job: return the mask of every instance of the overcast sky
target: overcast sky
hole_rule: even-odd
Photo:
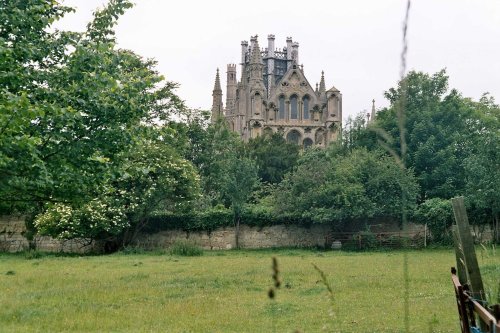
[[[249,40],[252,35],[259,35],[259,45],[266,48],[268,33],[276,36],[275,47],[282,48],[288,35],[300,43],[299,60],[310,83],[314,86],[324,69],[327,89],[333,85],[343,93],[344,120],[349,116],[371,108],[371,100],[375,98],[377,108],[388,106],[382,92],[397,84],[399,75],[402,29],[406,0],[294,1],[260,0],[246,1],[228,0],[196,1],[136,0],[133,8],[120,18],[116,31],[119,47],[133,50],[140,55],[158,60],[158,70],[169,80],[179,83],[178,95],[192,108],[210,109],[216,68],[221,68],[224,94],[226,65],[241,62],[241,40]],[[413,0],[410,14],[409,31],[408,68],[431,73],[447,68],[450,79],[450,88],[456,88],[465,96],[477,100],[485,92],[490,92],[500,103],[500,0]],[[71,30],[83,30],[95,9],[102,6],[107,0],[67,0],[63,3],[76,8],[76,13],[68,14],[56,27]]]

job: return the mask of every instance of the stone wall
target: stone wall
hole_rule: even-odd
[[[330,240],[331,227],[327,225],[314,225],[310,227],[302,227],[294,225],[279,225],[264,227],[250,227],[243,224],[240,229],[239,247],[249,249],[279,247],[323,247]],[[231,249],[236,247],[235,227],[219,228],[211,232],[202,231],[192,232],[180,230],[171,230],[158,232],[154,234],[140,234],[133,245],[146,249],[168,248],[177,240],[188,240],[208,250],[214,250]],[[29,249],[29,242],[24,236],[26,229],[23,217],[7,216],[0,216],[0,251],[9,252],[17,252]],[[36,236],[32,243],[38,250],[48,252],[69,252],[73,253],[102,252],[102,246],[83,240],[60,240],[45,236]],[[387,221],[383,223],[371,224],[370,229],[374,232],[396,231],[399,229],[397,221]],[[410,224],[410,231],[416,231],[423,229],[421,225]],[[366,226],[362,228],[354,224],[350,227],[359,230],[364,230]]]
[[[22,251],[29,248],[29,242],[24,236],[26,229],[24,218],[21,216],[0,216],[0,251],[5,252],[17,252]]]
[[[5,252],[18,252],[28,250],[30,246],[29,240],[25,237],[26,229],[25,220],[23,216],[0,216],[0,251]],[[94,242],[82,239],[70,240],[61,240],[46,236],[42,236],[36,235],[32,242],[38,251],[51,252],[83,253],[94,252],[102,252],[100,246]]]
[[[314,225],[309,228],[290,225],[279,225],[259,228],[242,225],[240,229],[239,243],[241,248],[253,249],[258,248],[285,247],[313,247],[325,245],[326,237],[330,231],[330,227],[325,225]],[[163,231],[153,234],[141,234],[137,239],[135,245],[145,249],[166,248],[173,244],[177,240],[189,240],[205,249],[210,250],[231,249],[236,247],[236,237],[234,227],[228,228],[221,228],[209,233],[204,231],[194,232],[180,231],[182,230]]]

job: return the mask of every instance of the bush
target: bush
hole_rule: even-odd
[[[432,237],[432,242],[443,245],[448,245],[452,243],[452,238],[450,230],[450,227],[453,223],[453,213],[450,200],[438,198],[433,198],[425,201],[419,205],[415,212],[415,218],[418,223],[427,224]]]
[[[194,243],[187,240],[177,240],[170,248],[170,254],[174,255],[183,256],[199,256],[203,255],[203,249]]]

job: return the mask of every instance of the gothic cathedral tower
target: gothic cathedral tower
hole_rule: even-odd
[[[274,49],[275,35],[268,35],[268,48],[260,49],[257,35],[250,38],[250,46],[246,40],[241,43],[241,80],[237,81],[236,64],[227,64],[226,109],[222,103],[222,94],[218,68],[213,92],[212,121],[223,116],[231,129],[239,134],[246,141],[252,138],[277,132],[284,136],[287,141],[296,143],[306,148],[310,146],[325,146],[339,138],[342,124],[342,95],[339,90],[333,87],[326,91],[325,77],[322,71],[319,86],[314,90],[304,75],[303,66],[299,66],[299,44],[293,41],[291,37],[286,38],[286,46],[281,49]]]

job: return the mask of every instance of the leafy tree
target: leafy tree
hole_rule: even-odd
[[[262,181],[274,184],[281,182],[281,181],[286,173],[292,170],[296,163],[299,157],[299,146],[295,144],[289,143],[285,140],[281,134],[277,133],[273,133],[272,135],[264,135],[250,140],[247,145],[250,154],[255,160],[259,168],[258,173],[259,176]]]
[[[198,193],[198,177],[191,163],[183,159],[179,155],[165,139],[172,130],[167,128],[163,128],[163,136],[158,137],[158,129],[145,128],[146,133],[139,138],[135,150],[124,152],[124,161],[118,173],[99,186],[99,195],[80,205],[65,203],[49,203],[44,213],[37,216],[34,223],[40,232],[64,239],[79,238],[106,240],[110,250],[126,245],[135,238],[139,231],[146,225],[152,212],[160,209],[174,211],[178,205],[184,205],[188,202],[197,198]]]
[[[256,163],[250,158],[233,154],[226,162],[224,166],[224,181],[222,185],[223,194],[229,201],[233,214],[236,231],[236,247],[239,248],[239,232],[242,212],[244,207],[258,182],[257,167]]]
[[[154,68],[156,62],[143,59],[130,51],[117,49],[113,29],[117,19],[132,4],[125,0],[111,0],[105,8],[96,12],[85,33],[49,32],[51,24],[72,9],[61,6],[56,1],[32,0],[28,1],[0,1],[0,170],[0,209],[4,212],[40,213],[35,222],[41,231],[61,238],[84,237],[105,239],[122,234],[123,228],[134,228],[141,225],[147,212],[157,207],[160,201],[178,202],[195,197],[197,178],[191,165],[177,152],[185,142],[178,137],[181,133],[173,124],[166,125],[172,113],[184,112],[183,102],[173,93],[176,84],[164,81]]]
[[[287,175],[274,193],[275,205],[278,214],[290,214],[319,223],[333,223],[341,229],[344,221],[377,217],[399,216],[402,207],[401,188],[405,188],[409,202],[414,204],[418,188],[412,172],[403,170],[389,157],[378,151],[371,152],[365,149],[357,149],[350,152],[342,152],[340,147],[333,146],[325,151],[314,151],[305,154],[304,158],[300,160],[295,172]]]
[[[406,88],[406,98],[404,106],[406,119],[405,128],[407,147],[407,155],[406,162],[407,166],[414,169],[421,188],[420,200],[424,200],[434,197],[449,198],[461,194],[465,185],[465,170],[462,162],[468,155],[468,148],[465,142],[469,139],[470,133],[467,123],[473,110],[467,100],[462,97],[456,90],[452,90],[445,96],[448,86],[448,77],[443,70],[431,76],[421,72],[411,72],[403,79],[407,86],[403,86],[403,81],[399,83],[397,88],[391,88],[385,93],[386,97],[391,103],[390,107],[380,112],[377,116],[374,130],[378,126],[390,135],[389,142],[395,150],[399,152],[399,134],[396,113],[399,99]]]
[[[185,156],[196,166],[199,172],[203,196],[198,208],[203,209],[221,204],[226,206],[230,206],[230,202],[223,190],[227,174],[227,163],[236,156],[244,156],[244,150],[243,142],[238,138],[236,134],[229,129],[223,119],[219,119],[216,123],[208,125],[205,130],[204,119],[197,118],[187,124],[188,148]]]
[[[500,107],[494,103],[494,99],[484,95],[476,106],[477,116],[474,122],[469,123],[475,134],[470,140],[469,144],[472,148],[471,154],[465,158],[464,162],[466,173],[466,186],[465,191],[467,200],[473,208],[473,215],[486,215],[486,221],[491,217],[495,240],[498,242],[500,239],[499,233],[500,229],[499,223],[500,205],[500,134]]]

